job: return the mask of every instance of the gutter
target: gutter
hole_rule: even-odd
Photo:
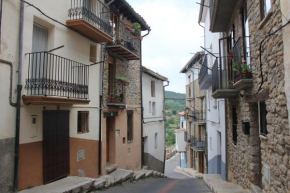
[[[19,53],[18,57],[19,61],[18,68],[18,78],[17,93],[17,97],[16,116],[16,126],[15,143],[14,172],[14,190],[18,191],[18,183],[19,163],[19,145],[20,125],[20,113],[21,101],[22,81],[22,65],[23,45],[23,34],[24,14],[24,3],[22,0],[20,3],[20,15],[19,34]]]
[[[164,148],[165,146],[164,152],[164,156],[163,169],[163,173],[165,173],[165,169],[166,157],[166,126],[165,121],[166,123],[165,108],[165,87],[169,86],[170,81],[166,81],[167,83],[167,85],[164,85],[163,88],[163,98],[164,96],[163,103],[163,108],[164,124]]]
[[[13,103],[12,100],[12,94],[13,78],[13,66],[12,62],[0,59],[0,63],[2,63],[6,64],[10,66],[10,81],[9,96],[9,104],[14,107],[18,106],[17,105],[17,103]]]

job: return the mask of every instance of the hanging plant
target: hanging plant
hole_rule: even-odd
[[[134,29],[136,34],[139,36],[141,36],[141,25],[137,22],[136,22],[132,24],[132,29]]]

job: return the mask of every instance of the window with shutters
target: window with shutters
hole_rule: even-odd
[[[154,102],[152,102],[152,115],[155,116],[156,114],[156,103]]]
[[[155,149],[158,148],[158,133],[155,133]]]
[[[127,139],[128,143],[131,143],[133,140],[133,111],[127,111]]]
[[[84,133],[88,133],[89,131],[89,112],[87,111],[78,111],[78,132],[79,134]]]

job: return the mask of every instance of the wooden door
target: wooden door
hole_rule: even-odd
[[[69,111],[43,111],[43,176],[44,184],[46,184],[61,178],[68,176],[70,172],[69,155],[70,148],[69,147]]]

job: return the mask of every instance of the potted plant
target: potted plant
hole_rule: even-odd
[[[116,77],[115,79],[117,83],[117,84],[121,85],[125,85],[124,84],[127,80],[123,77]]]
[[[250,68],[245,62],[247,61],[243,60],[243,63],[241,65],[242,71],[242,75],[244,79],[248,79],[252,78],[252,73]]]
[[[118,96],[112,93],[109,95],[109,101],[110,103],[114,103],[118,102]]]
[[[132,25],[128,23],[125,23],[124,25],[126,29],[131,30],[132,29]]]
[[[142,36],[138,36],[138,38],[141,42],[143,39],[143,37]]]
[[[233,54],[232,50],[229,50],[228,52],[228,56],[229,58],[233,58]]]
[[[119,38],[117,38],[116,43],[119,45],[124,45],[125,43],[123,39]]]
[[[141,25],[137,22],[136,22],[132,24],[132,31],[134,28],[134,32],[132,34],[136,36],[139,35],[137,36],[141,36]]]
[[[129,81],[126,81],[124,84],[124,86],[128,86],[129,85]]]

